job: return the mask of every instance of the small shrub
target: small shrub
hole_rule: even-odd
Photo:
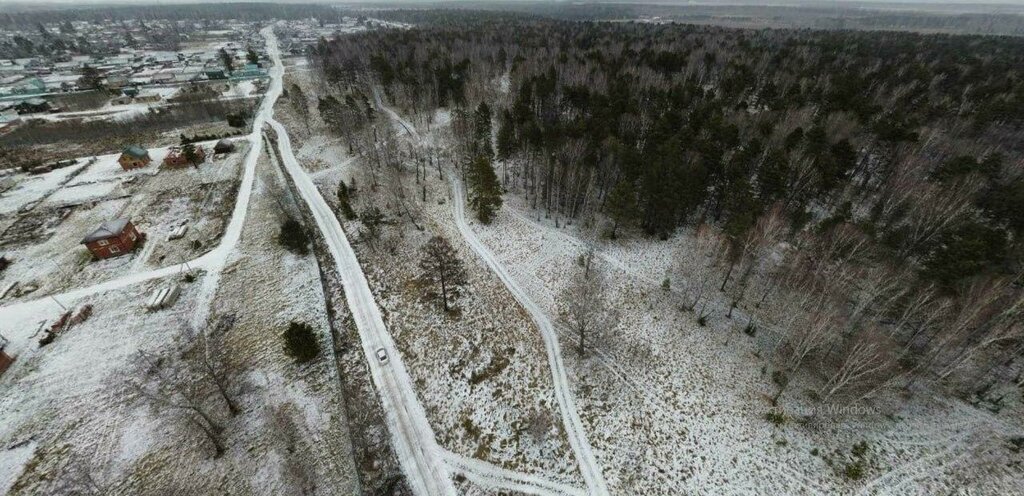
[[[246,126],[248,115],[244,112],[238,112],[226,115],[226,120],[229,126],[237,128],[242,128]]]
[[[661,287],[663,291],[667,292],[671,290],[671,283],[669,278],[665,278],[662,282]]]
[[[852,455],[859,458],[863,458],[866,453],[868,449],[868,444],[866,441],[862,441],[853,445],[853,447],[851,450]]]
[[[283,335],[284,340],[285,352],[298,363],[305,363],[315,358],[320,352],[320,347],[315,333],[313,329],[309,324],[292,321]]]
[[[848,479],[853,480],[860,480],[865,474],[865,468],[864,464],[862,460],[857,460],[846,465],[844,470],[844,474]]]
[[[775,384],[781,388],[785,388],[788,384],[789,380],[785,373],[781,370],[776,370],[772,372],[772,380]]]
[[[187,283],[191,283],[195,281],[196,277],[195,273],[191,272],[187,272],[182,276],[183,281]]]
[[[279,243],[288,250],[301,255],[308,254],[308,248],[309,238],[303,225],[295,219],[289,218],[282,223],[279,238]]]
[[[765,414],[765,418],[774,425],[779,426],[783,425],[786,421],[786,417],[782,412],[773,410]]]
[[[757,331],[756,327],[752,323],[748,323],[748,325],[744,328],[743,332],[747,335],[751,337],[755,336]]]
[[[705,316],[701,316],[697,319],[697,323],[702,327],[705,327],[707,323],[706,317]]]

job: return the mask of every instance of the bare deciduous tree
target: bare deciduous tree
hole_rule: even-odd
[[[572,332],[579,337],[578,352],[580,357],[584,356],[587,336],[597,337],[606,334],[618,324],[618,316],[606,301],[606,285],[603,274],[596,267],[587,262],[585,268],[573,275],[572,280],[562,294],[562,298],[565,302],[566,306],[562,314],[563,319]]]
[[[142,397],[153,405],[181,413],[189,423],[200,430],[214,447],[214,458],[222,456],[226,449],[223,433],[224,428],[207,405],[208,392],[203,381],[197,381],[195,376],[177,364],[172,364],[168,357],[158,357],[141,350],[137,353],[144,366],[142,379],[131,382],[132,388]]]

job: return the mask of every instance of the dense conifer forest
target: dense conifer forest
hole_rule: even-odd
[[[1024,122],[1024,40],[1019,38],[886,32],[735,29],[689,25],[555,20],[508,13],[399,11],[387,15],[419,23],[414,29],[375,31],[321,42],[310,55],[334,97],[319,110],[353,146],[375,120],[370,100],[375,92],[409,115],[431,115],[439,107],[452,111],[458,162],[475,166],[491,160],[505,195],[520,195],[546,215],[596,229],[602,237],[692,238],[695,251],[678,258],[674,284],[683,286],[683,306],[703,317],[710,292],[724,292],[732,303],[725,311],[763,344],[763,356],[782,395],[790,375],[807,371],[822,378],[821,396],[859,397],[883,387],[911,387],[919,380],[942,382],[979,401],[998,402],[989,392],[994,384],[1022,384],[1021,361],[1024,351],[1021,233],[1024,228],[1024,147],[1020,144]]]

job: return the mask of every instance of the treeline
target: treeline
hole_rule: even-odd
[[[77,5],[73,8],[53,8],[0,14],[0,28],[23,28],[41,23],[72,21],[106,22],[163,20],[204,22],[210,20],[225,20],[258,21],[276,19],[300,19],[317,18],[328,22],[341,19],[345,13],[328,5],[280,3],[193,3],[186,5],[110,5],[88,6]]]
[[[75,119],[60,121],[47,121],[40,119],[32,119],[0,137],[0,148],[7,152],[0,162],[8,162],[0,165],[6,167],[38,158],[37,151],[47,155],[53,152],[52,145],[73,142],[84,152],[99,153],[146,141],[149,137],[197,124],[233,121],[243,127],[254,109],[253,103],[242,100],[208,102],[201,105],[180,104],[157,108],[136,117],[120,120],[115,118],[86,121]]]
[[[411,115],[431,114],[438,107],[451,107],[459,151],[466,159],[493,152],[505,190],[520,193],[553,216],[605,224],[609,237],[634,227],[663,239],[682,229],[701,233],[701,254],[677,276],[699,295],[689,309],[706,312],[708,292],[696,273],[721,282],[707,287],[727,295],[729,318],[737,308],[749,315],[748,333],[771,331],[776,338],[766,345],[779,368],[778,384],[810,362],[828,383],[828,396],[900,377],[906,387],[922,376],[955,380],[977,393],[996,382],[1020,384],[1024,337],[1020,235],[1024,226],[1024,183],[1021,140],[1024,121],[1024,40],[1017,38],[879,33],[734,29],[625,23],[578,23],[466,12],[440,12],[436,22],[402,32],[369,32],[319,44],[312,56],[330,82],[351,87],[381,86],[387,98]]]

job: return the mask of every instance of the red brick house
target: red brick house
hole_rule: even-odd
[[[119,158],[118,162],[124,170],[130,170],[147,166],[152,161],[147,150],[139,146],[129,146],[123,150],[123,152]]]
[[[205,161],[206,157],[206,153],[202,146],[195,146],[196,161],[197,160],[196,164],[191,164],[188,160],[183,150],[178,147],[174,147],[169,150],[163,161],[163,166],[170,168],[183,168],[190,165],[197,165]]]
[[[93,254],[96,258],[103,259],[119,256],[131,252],[144,238],[144,234],[140,233],[128,218],[104,222],[81,241]]]

